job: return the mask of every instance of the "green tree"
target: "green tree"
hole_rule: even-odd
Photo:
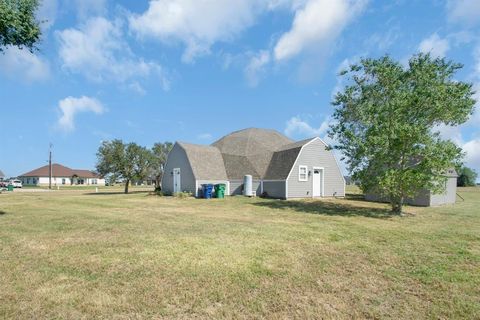
[[[32,51],[35,49],[35,44],[39,41],[41,34],[39,23],[35,17],[35,13],[39,5],[39,0],[0,0],[0,52],[10,45],[16,46],[21,49],[25,47]]]
[[[97,154],[97,163],[96,167],[98,172],[105,176],[112,175],[125,181],[125,193],[128,193],[129,189],[129,185],[131,181],[140,180],[144,180],[147,176],[154,160],[151,152],[146,148],[133,143],[126,144],[121,140],[116,139],[111,141],[104,141],[99,148]]]
[[[160,183],[164,173],[164,168],[167,160],[168,154],[171,150],[174,144],[170,142],[165,142],[163,143],[155,143],[152,149],[153,159],[153,163],[151,167],[150,176],[155,182],[155,187],[156,189],[160,188]]]
[[[354,180],[358,180],[363,191],[376,193],[389,200],[393,213],[401,213],[405,198],[415,196],[418,191],[425,188],[439,193],[444,187],[445,178],[442,174],[460,160],[463,155],[461,150],[453,142],[442,140],[434,128],[439,125],[458,125],[464,123],[473,112],[474,104],[472,85],[452,78],[462,65],[441,59],[434,59],[429,55],[420,54],[412,57],[406,67],[386,56],[378,59],[364,59],[339,74],[347,80],[347,86],[335,96],[333,104],[336,108],[333,116],[334,122],[328,134],[338,142],[334,147],[342,151]]]
[[[457,186],[461,187],[474,186],[476,185],[477,173],[473,169],[463,166],[457,168],[457,172],[458,176],[457,181]]]

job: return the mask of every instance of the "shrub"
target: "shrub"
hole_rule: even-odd
[[[181,192],[178,192],[173,194],[174,197],[182,199],[191,197],[194,195],[190,192],[185,191]]]

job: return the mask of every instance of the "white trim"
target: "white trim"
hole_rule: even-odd
[[[307,165],[299,165],[298,168],[298,181],[301,182],[308,182],[309,177],[308,172],[309,172],[308,167]],[[303,179],[301,178],[302,172],[301,174],[301,169],[305,169],[305,178]]]
[[[313,167],[312,171],[312,184],[311,193],[311,197],[314,198],[313,189],[314,181],[313,177],[314,173],[313,171],[316,170],[320,170],[322,171],[321,178],[321,190],[320,197],[324,197],[324,185],[325,175],[325,171],[324,167]]]
[[[289,199],[288,198],[288,180],[285,180],[285,200]]]
[[[195,197],[198,198],[198,180],[195,180]]]
[[[263,194],[263,180],[260,180],[260,192],[262,196]]]

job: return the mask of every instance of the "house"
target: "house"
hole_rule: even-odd
[[[257,194],[280,199],[345,196],[345,182],[337,161],[332,151],[328,149],[327,144],[318,137],[295,142],[276,131],[265,129],[251,128],[234,132],[222,138],[210,145],[199,145],[181,142],[176,142],[168,156],[162,181],[162,190],[167,193],[174,193],[183,191],[190,192],[196,196],[201,196],[201,184],[215,184],[222,183],[226,184],[226,195],[240,195],[243,191],[243,180],[246,175],[251,175],[253,179],[253,191]]]
[[[93,171],[73,169],[67,167],[60,164],[52,164],[52,186],[83,185],[92,185],[105,186],[105,180]],[[18,176],[23,185],[38,186],[42,186],[49,185],[49,165],[47,165]]]
[[[415,197],[406,199],[405,203],[410,205],[417,206],[423,206],[427,207],[432,206],[438,206],[448,204],[453,204],[456,202],[457,184],[457,178],[458,176],[454,168],[450,169],[444,174],[446,178],[445,185],[445,191],[442,193],[434,193],[430,190],[426,190],[426,189],[419,191]],[[388,202],[383,198],[373,192],[366,192],[365,197],[366,201],[383,202]]]

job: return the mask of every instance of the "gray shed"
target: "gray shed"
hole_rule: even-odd
[[[320,138],[313,138],[297,142],[292,141],[277,131],[265,129],[251,128],[234,132],[218,140],[210,146],[197,145],[180,142],[176,143],[168,157],[162,182],[162,189],[167,193],[186,191],[198,196],[202,183],[225,183],[227,187],[226,194],[231,195],[243,194],[243,179],[245,175],[253,175],[253,188],[257,195],[264,194],[269,197],[285,199],[294,198],[345,196],[345,182],[337,161],[332,152]]]
[[[420,190],[415,197],[406,199],[406,204],[417,206],[423,206],[427,207],[432,206],[438,206],[448,204],[453,204],[456,202],[457,184],[457,178],[458,176],[454,168],[448,170],[445,174],[446,179],[445,186],[445,192],[438,194],[433,193],[431,190]],[[381,197],[377,194],[370,192],[365,193],[365,198],[367,201],[382,202],[387,202],[386,199]]]

